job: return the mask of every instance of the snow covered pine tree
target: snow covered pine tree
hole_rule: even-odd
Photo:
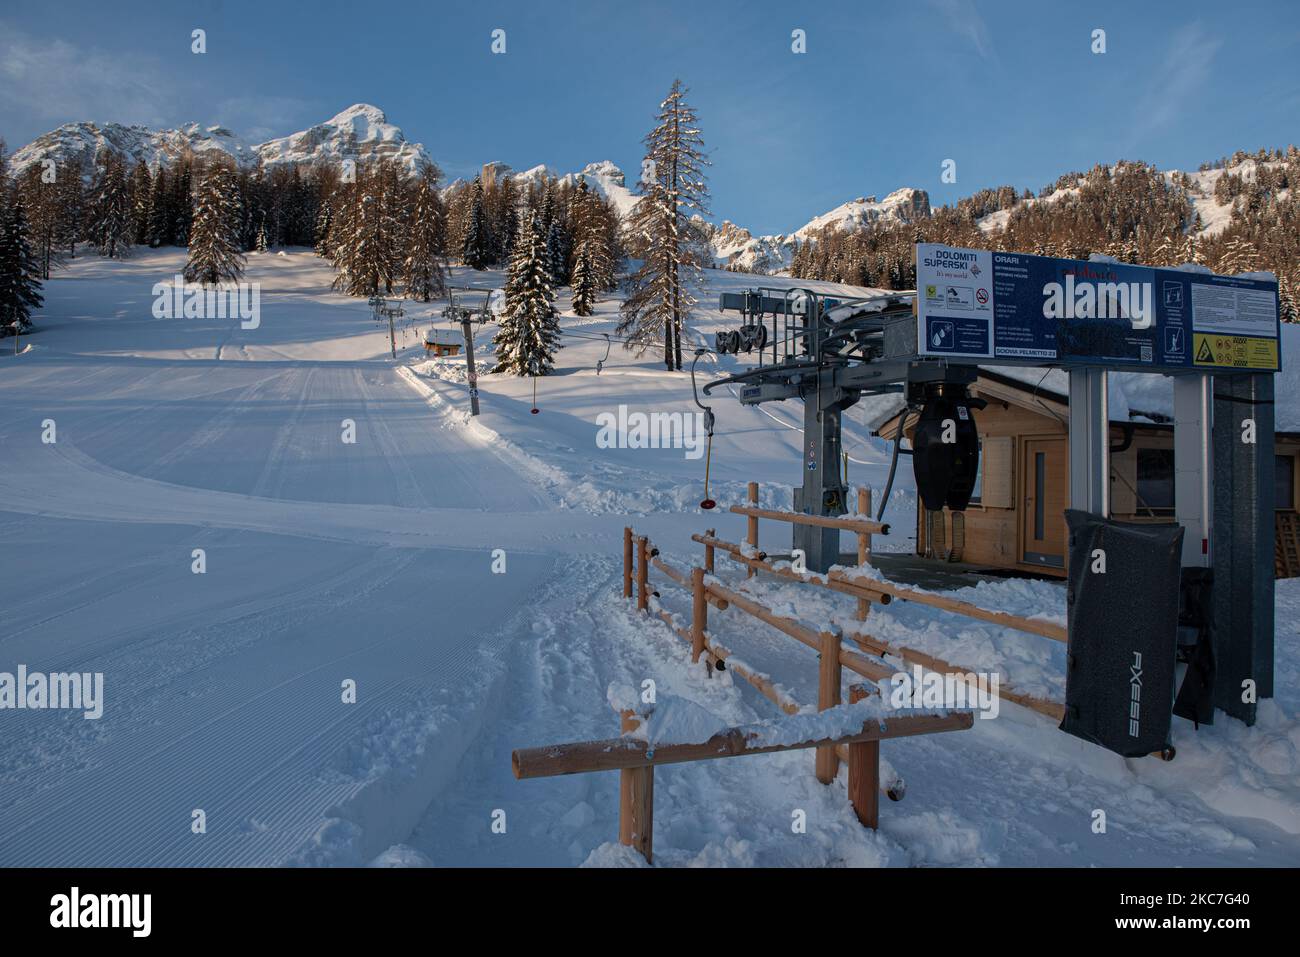
[[[629,293],[622,306],[618,334],[627,336],[629,348],[636,344],[644,352],[662,332],[665,363],[669,371],[682,369],[682,328],[697,300],[687,286],[702,280],[702,237],[690,215],[708,216],[708,196],[703,170],[708,165],[695,111],[686,104],[681,80],[675,80],[667,98],[661,104],[656,126],[644,141],[647,148],[641,181],[642,197],[631,213],[627,230],[632,246],[631,252],[642,259],[642,266],[629,278]]]
[[[485,214],[484,203],[484,191],[481,177],[476,177],[473,184],[467,225],[462,252],[462,261],[471,268],[477,270],[486,269],[492,262],[492,245]]]
[[[592,250],[595,243],[591,240],[583,240],[578,249],[571,282],[571,300],[574,313],[580,317],[587,317],[592,315],[597,292],[597,283],[592,260],[593,258]]]
[[[92,191],[88,237],[102,255],[111,258],[124,258],[129,254],[132,237],[132,211],[124,158],[116,152],[110,152],[98,172]]]
[[[206,170],[200,182],[190,229],[189,256],[184,272],[185,281],[214,284],[224,281],[236,281],[242,276],[244,261],[239,236],[241,217],[234,173],[222,163],[213,163]]]
[[[442,294],[445,288],[445,272],[443,262],[443,209],[438,193],[439,172],[436,166],[425,164],[414,188],[414,199],[408,230],[404,268],[407,297],[424,302]]]
[[[372,296],[390,293],[402,270],[401,241],[405,228],[406,208],[399,169],[394,163],[382,159],[358,170],[355,182],[343,185],[331,201],[334,209],[330,238],[334,264],[338,271],[333,287],[353,296]]]
[[[492,372],[508,372],[520,376],[549,374],[553,369],[554,352],[558,349],[559,327],[553,304],[554,296],[550,286],[546,246],[538,216],[532,216],[517,240],[506,286],[506,310],[493,341],[497,351],[498,363]]]
[[[616,239],[621,227],[616,212],[590,190],[584,178],[573,195],[570,230],[575,246],[574,277],[571,281],[576,295],[578,261],[584,250],[587,258],[586,270],[594,286],[591,300],[594,304],[595,293],[601,290],[613,291],[617,285],[615,278]]]
[[[22,331],[31,327],[30,310],[43,304],[40,277],[42,268],[31,248],[24,205],[21,199],[16,198],[0,220],[0,337],[13,334],[15,322]]]

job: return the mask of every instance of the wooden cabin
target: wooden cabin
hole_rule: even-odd
[[[455,356],[459,354],[463,345],[463,334],[458,330],[450,330],[431,328],[425,332],[424,341],[426,353],[439,357],[446,355]]]
[[[971,502],[964,515],[964,540],[959,560],[976,566],[1065,577],[1066,571],[1066,526],[1063,514],[1069,503],[1068,396],[1031,380],[982,369],[971,393],[988,401],[987,409],[974,413],[981,441],[980,474]],[[1111,423],[1111,518],[1135,522],[1174,522],[1173,425],[1169,415],[1129,408],[1129,418]],[[1276,433],[1276,504],[1279,536],[1295,535],[1300,475],[1300,432]],[[943,510],[943,528],[929,542],[925,509],[917,499],[916,554],[938,558],[953,541],[954,526],[951,511]],[[905,415],[900,412],[885,420],[874,434],[893,440]],[[913,413],[904,429],[910,441],[916,417]],[[1285,549],[1281,536],[1278,545],[1279,562]],[[1300,566],[1288,574],[1300,574]]]

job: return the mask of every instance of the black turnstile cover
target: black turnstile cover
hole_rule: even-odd
[[[1174,690],[1183,531],[1182,526],[1122,523],[1074,509],[1065,512],[1069,532],[1068,637],[1066,711],[1060,729],[1125,756],[1142,756],[1168,748]],[[1095,570],[1099,548],[1104,554],[1104,573]]]

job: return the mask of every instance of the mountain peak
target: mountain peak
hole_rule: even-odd
[[[371,104],[355,103],[323,123],[302,131],[255,145],[247,144],[225,127],[191,122],[172,130],[82,122],[66,124],[40,137],[13,154],[9,168],[16,173],[47,158],[62,164],[81,160],[91,165],[109,150],[124,154],[130,164],[142,161],[152,167],[172,165],[183,157],[225,155],[243,168],[253,168],[260,162],[267,167],[279,164],[354,161],[363,162],[377,155],[395,158],[407,171],[414,172],[429,158],[421,145],[407,142],[400,128],[388,122],[384,111]]]
[[[323,161],[339,162],[345,160],[363,161],[374,156],[387,156],[395,159],[409,171],[413,172],[428,159],[422,145],[408,143],[399,127],[389,123],[383,110],[370,104],[356,103],[322,123],[302,131],[258,145],[255,150],[265,165],[290,162],[309,163]]]
[[[351,127],[359,137],[364,137],[368,131],[374,128],[380,128],[389,126],[385,112],[374,105],[363,103],[357,103],[340,112],[321,125],[338,128]]]

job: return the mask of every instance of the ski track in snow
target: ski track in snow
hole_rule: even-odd
[[[694,509],[703,494],[702,463],[675,449],[596,449],[596,414],[618,408],[692,411],[689,380],[616,348],[597,377],[604,341],[565,339],[556,377],[538,381],[539,416],[530,415],[532,381],[480,374],[484,415],[468,417],[464,358],[429,360],[407,348],[395,365],[364,303],[328,293],[329,269],[306,250],[250,258],[249,277],[263,282],[263,325],[147,320],[148,288],[178,271],[180,253],[142,250],[130,261],[78,260],[48,285],[46,314],[28,352],[0,364],[0,552],[25,574],[1,601],[0,669],[103,671],[106,714],[97,722],[59,711],[0,711],[0,864],[640,865],[640,858],[617,845],[617,774],[515,781],[509,767],[512,748],[613,736],[619,724],[606,692],[654,679],[662,708],[732,725],[774,717],[777,709],[728,671],[710,676],[662,621],[641,619],[620,596],[622,525],[649,535],[679,569],[700,559],[688,536],[713,523],[723,538],[742,538],[744,518]],[[1050,721],[1009,704],[970,731],[887,742],[881,755],[909,784],[902,803],[883,802],[879,833],[860,828],[839,782],[817,785],[807,751],[673,766],[656,773],[655,863],[672,866],[811,866],[1295,864],[1300,861],[1299,587],[1284,581],[1278,591],[1278,695],[1251,730],[1225,718],[1198,733],[1175,721],[1176,762],[1128,761],[1059,733]],[[999,670],[1020,690],[1060,698],[1063,647],[902,602],[872,611],[872,633],[974,668]],[[800,445],[798,409],[747,409],[718,394],[711,494],[724,503],[741,499],[748,479],[761,480],[764,505],[787,508]],[[735,611],[710,613],[710,630],[749,664],[771,674],[804,705],[816,701],[816,655]],[[850,598],[744,576],[720,557],[718,574],[782,612],[813,624],[852,621]],[[1065,613],[1060,584],[1007,580],[959,595],[992,608],[1059,617]],[[848,415],[851,479],[883,487],[885,449]],[[604,299],[584,329],[612,331],[618,303]],[[690,596],[663,583],[660,606],[687,618]],[[440,306],[408,304],[413,344]],[[890,505],[900,526],[915,493],[903,474]],[[747,276],[712,272],[714,286],[745,289]],[[705,309],[694,335],[706,337],[721,317]],[[490,573],[493,548],[508,553],[507,573]],[[357,681],[358,703],[341,703],[341,681]],[[206,550],[207,573],[191,574],[192,549]],[[44,419],[57,421],[57,444],[40,443]],[[1089,829],[1097,808],[1108,811],[1108,835]],[[208,833],[190,833],[193,809],[207,813]],[[490,330],[478,342],[482,368],[490,368]],[[806,812],[807,834],[791,832],[793,811]],[[356,422],[356,444],[341,441],[343,419]],[[876,547],[908,549],[905,530]],[[506,834],[490,830],[496,810],[506,812]]]

